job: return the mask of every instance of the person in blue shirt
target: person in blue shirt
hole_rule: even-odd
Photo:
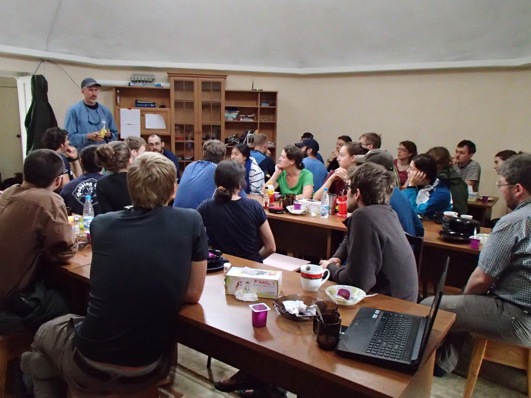
[[[308,138],[301,142],[294,144],[301,149],[304,155],[303,163],[306,169],[310,171],[313,174],[314,192],[320,189],[324,182],[327,176],[328,172],[326,168],[322,162],[317,159],[319,149],[319,145],[317,141],[312,138]]]
[[[310,132],[305,132],[301,137],[300,142],[304,141],[305,139],[309,139],[309,138],[313,139],[314,137],[314,135]],[[318,154],[317,152],[316,157],[317,159],[324,164],[324,160],[319,152]]]
[[[268,138],[265,134],[259,133],[254,135],[254,146],[251,151],[251,155],[256,161],[264,173],[265,180],[269,179],[275,171],[275,161],[269,155],[268,144]]]
[[[198,161],[193,162],[186,167],[182,175],[173,204],[173,207],[196,209],[204,200],[212,197],[217,188],[214,180],[214,176],[217,165],[225,156],[226,152],[226,147],[220,140],[209,140],[203,144],[203,159]]]
[[[112,114],[108,108],[97,102],[97,99],[101,85],[93,78],[85,78],[81,83],[81,89],[84,99],[69,108],[66,114],[64,126],[71,144],[80,150],[89,145],[98,145],[119,139],[118,138],[118,131],[114,120]],[[99,134],[104,126],[106,129],[106,133],[103,137]]]
[[[437,178],[437,165],[434,159],[425,153],[417,156],[411,161],[408,173],[408,186],[402,192],[408,200],[416,213],[425,218],[431,219],[435,217],[437,213],[441,213],[452,209],[450,191],[448,185]]]

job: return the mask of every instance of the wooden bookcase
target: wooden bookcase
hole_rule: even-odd
[[[276,160],[277,126],[277,92],[252,90],[225,90],[226,75],[212,75],[168,73],[171,88],[148,87],[144,86],[114,87],[114,117],[120,132],[120,108],[140,109],[141,136],[146,139],[153,133],[160,135],[165,144],[179,159],[181,172],[192,161],[202,159],[202,144],[209,139],[219,139],[224,143],[226,138],[235,134],[241,136],[247,129],[266,134],[270,142],[271,157]],[[165,122],[165,129],[148,129],[145,122],[146,114],[160,114]],[[136,100],[155,103],[156,108],[136,107]],[[228,117],[230,111],[237,112],[237,116],[233,120]],[[227,152],[229,157],[232,147],[228,145]]]
[[[224,133],[223,112],[224,108],[226,75],[205,75],[179,74],[169,73],[170,85],[171,115],[171,131],[173,139],[173,149],[180,161],[182,171],[191,161],[202,159],[202,147],[204,142],[210,139],[216,139],[223,140]]]
[[[239,136],[246,131],[253,130],[266,135],[271,143],[270,146],[271,156],[276,160],[277,124],[277,92],[252,90],[251,91],[235,90],[225,90],[225,124],[223,140],[235,134]],[[235,116],[233,120],[230,115]],[[231,148],[227,148],[229,153]]]
[[[140,129],[141,135],[146,141],[150,134],[158,134],[162,139],[168,148],[172,148],[170,113],[170,90],[167,88],[162,88],[142,86],[132,86],[128,87],[113,87],[114,101],[114,118],[119,131],[121,131],[120,116],[120,109],[124,108],[129,109],[140,109]],[[165,129],[154,129],[146,127],[146,114],[156,114],[161,115],[165,124]],[[155,103],[155,107],[136,107],[136,100]]]

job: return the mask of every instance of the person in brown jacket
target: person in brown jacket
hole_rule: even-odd
[[[64,298],[55,290],[49,288],[43,278],[44,269],[52,264],[65,262],[74,255],[77,249],[76,237],[68,220],[67,212],[63,199],[53,191],[60,186],[64,169],[64,162],[57,153],[48,149],[38,149],[30,153],[26,158],[24,164],[24,182],[7,188],[0,196],[0,334],[6,334],[22,330],[35,331],[42,323],[68,311]]]

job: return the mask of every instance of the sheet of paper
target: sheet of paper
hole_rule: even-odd
[[[302,265],[309,264],[310,261],[297,258],[276,253],[273,253],[263,261],[264,264],[284,270],[289,271],[295,271],[299,269]]]
[[[140,109],[134,109],[120,108],[120,135],[122,139],[126,138],[130,136],[135,136],[140,137]]]
[[[146,113],[145,116],[145,128],[148,129],[159,129],[166,130],[166,124],[164,119],[162,115],[160,114],[154,114]]]

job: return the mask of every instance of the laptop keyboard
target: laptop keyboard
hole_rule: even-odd
[[[381,319],[377,329],[374,334],[366,349],[366,353],[376,356],[394,359],[399,359],[402,357],[409,335],[412,324],[412,317],[407,315],[396,313],[384,313]]]

